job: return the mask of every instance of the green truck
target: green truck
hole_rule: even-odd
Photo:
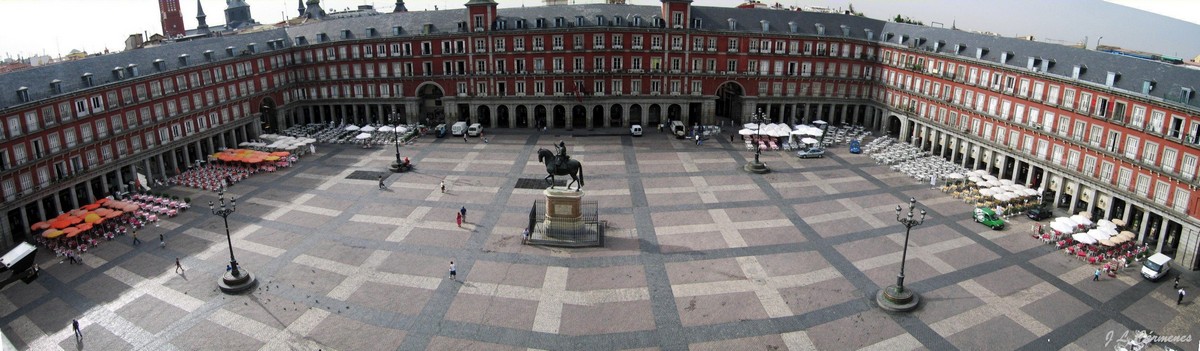
[[[984,207],[979,207],[974,210],[974,213],[973,217],[975,222],[980,223],[994,230],[999,230],[1003,229],[1005,224],[1003,220],[998,217],[992,209]]]

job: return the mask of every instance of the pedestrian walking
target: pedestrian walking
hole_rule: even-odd
[[[383,176],[379,174],[378,179],[378,185],[380,190],[385,189],[385,185],[383,180]]]
[[[734,141],[734,135],[732,132],[730,135],[730,142],[733,143]]]
[[[1180,289],[1178,290],[1177,305],[1181,304],[1182,300],[1186,294],[1185,290],[1184,289]]]
[[[461,206],[460,212],[462,219],[465,223],[467,220],[467,210],[464,205],[462,208]]]
[[[530,239],[531,233],[528,227],[523,230],[523,243],[525,243],[529,241]]]
[[[137,236],[137,232],[135,229],[131,235],[132,239],[132,245],[136,246],[140,244],[142,242],[141,241]]]
[[[165,248],[165,237],[164,235],[160,233],[160,248]]]
[[[460,229],[462,227],[463,217],[461,214],[456,214],[456,219],[457,225]]]
[[[67,253],[68,259],[68,263],[71,264],[77,264],[74,252],[69,252]]]
[[[1179,288],[1179,284],[1180,276],[1177,275],[1174,279],[1173,287],[1174,289],[1178,289]]]
[[[1098,267],[1095,271],[1093,278],[1093,281],[1098,281],[1100,277],[1101,273],[1101,271]]]
[[[454,280],[456,280],[456,267],[453,261],[450,261],[449,272],[449,279]]]
[[[79,323],[77,319],[73,319],[72,323],[72,327],[77,340],[82,340],[83,336],[80,329]]]
[[[464,142],[464,143],[468,143],[469,141],[468,142],[468,137],[466,133],[463,134]]]
[[[184,270],[178,257],[177,257],[175,261],[176,273],[182,273]]]
[[[443,179],[440,183],[441,192],[444,193],[445,193],[445,183]]]

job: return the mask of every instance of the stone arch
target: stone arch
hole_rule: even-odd
[[[670,104],[667,109],[667,121],[682,121],[683,114],[682,111],[682,107],[678,104]]]
[[[902,121],[900,116],[895,115],[890,115],[887,120],[887,124],[885,128],[885,134],[898,139],[900,135],[902,125],[903,125]]]
[[[592,123],[591,128],[603,128],[605,123],[604,116],[605,115],[604,111],[605,111],[604,107],[600,105],[593,106]]]
[[[549,127],[548,114],[547,108],[543,105],[537,105],[534,109],[533,119],[534,119],[535,126],[544,127]]]
[[[518,105],[515,109],[515,127],[520,128],[527,128],[532,126],[533,124],[530,119],[528,107],[524,105]]]
[[[419,85],[416,89],[414,94],[419,100],[417,111],[421,119],[427,121],[427,124],[435,125],[434,121],[440,121],[444,120],[444,108],[442,100],[445,90],[439,84],[432,82],[426,82]]]
[[[647,127],[656,127],[663,123],[662,116],[662,107],[658,104],[650,104],[648,111],[649,113],[647,123]]]
[[[491,122],[491,114],[490,107],[486,105],[481,105],[477,107],[476,118],[475,122],[481,124],[481,126],[488,128],[492,127]]]
[[[629,112],[631,124],[637,124],[649,127],[648,123],[649,122],[643,119],[643,107],[639,104],[632,104],[630,107]]]
[[[618,104],[614,104],[610,107],[609,120],[610,118],[609,127],[624,127],[624,120],[623,109],[622,105]]]
[[[512,127],[510,115],[510,108],[506,105],[501,105],[496,108],[497,122],[497,127],[504,128],[510,128]]]
[[[555,105],[553,109],[553,118],[552,122],[549,126],[552,128],[565,128],[566,124],[567,112],[565,107],[561,105]]]
[[[583,105],[574,105],[571,109],[571,115],[570,113],[571,123],[572,128],[587,128],[586,109]]]
[[[279,127],[276,104],[272,98],[268,96],[262,99],[259,106],[259,132],[264,133],[276,133]]]
[[[727,81],[719,86],[716,91],[715,115],[718,117],[729,118],[735,121],[740,121],[743,115],[741,111],[745,89],[738,83],[734,81]]]

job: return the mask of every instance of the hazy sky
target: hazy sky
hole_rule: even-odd
[[[873,18],[888,18],[902,14],[929,24],[939,22],[948,27],[954,22],[961,29],[993,31],[1007,36],[1030,35],[1043,39],[1079,42],[1088,37],[1090,48],[1100,36],[1103,44],[1157,52],[1190,59],[1200,53],[1200,13],[1200,0],[1105,0],[1030,0],[782,0],[783,5],[843,7],[852,2],[858,10]],[[124,38],[133,33],[160,33],[157,0],[1,0],[0,4],[8,15],[0,24],[0,58],[26,56],[45,53],[56,56],[77,48],[93,53],[108,49],[114,51],[123,49]],[[253,17],[261,23],[274,23],[297,15],[297,0],[246,0],[251,6]],[[322,0],[322,6],[327,10],[353,8],[362,4],[374,4],[381,12],[392,11],[394,0]],[[1148,24],[1129,21],[1128,13],[1141,13],[1109,3],[1116,3],[1156,12],[1191,22],[1144,20]],[[460,8],[467,1],[406,0],[406,5],[410,11],[432,10],[434,6]],[[223,24],[225,3],[221,0],[202,0],[209,25]],[[180,0],[187,28],[196,27],[196,0]],[[693,5],[734,7],[743,0],[694,0]],[[501,7],[541,6],[542,0],[498,0]],[[658,5],[660,0],[628,0],[631,4]]]

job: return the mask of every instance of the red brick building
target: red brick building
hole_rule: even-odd
[[[184,35],[186,31],[183,21],[181,10],[179,4],[179,0],[159,0],[161,26],[163,35],[169,38],[173,38]]]
[[[670,120],[708,124],[729,120],[739,122],[759,108],[777,122],[800,123],[815,120],[856,124],[899,137],[953,161],[1050,192],[1064,210],[1126,219],[1142,240],[1194,270],[1200,239],[1200,213],[1195,210],[1200,105],[1193,93],[1200,72],[1176,66],[1062,46],[834,14],[692,6],[688,0],[664,0],[661,6],[599,4],[497,9],[494,0],[469,0],[464,9],[391,13],[343,19],[311,19],[301,26],[178,43],[0,75],[0,97],[3,221],[4,243],[29,238],[28,225],[100,196],[140,175],[161,179],[217,150],[290,125],[327,122],[477,122],[489,127],[566,129],[657,125]]]

